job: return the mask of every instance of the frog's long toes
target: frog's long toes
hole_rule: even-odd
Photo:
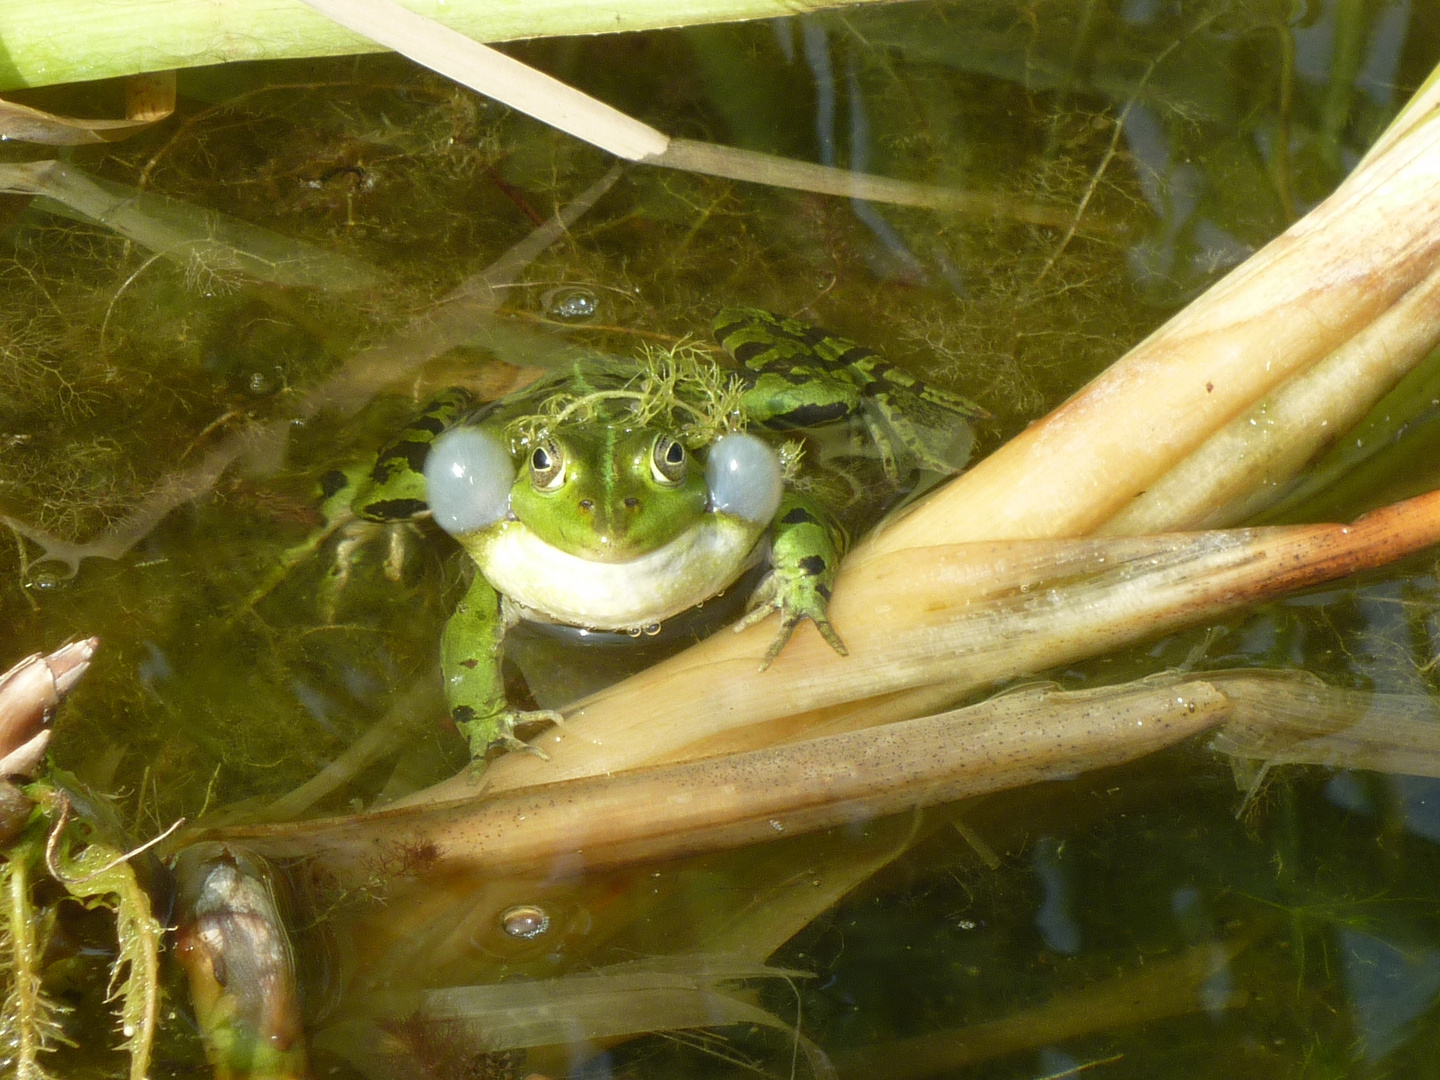
[[[538,757],[543,761],[550,761],[550,756],[541,747],[523,741],[512,734],[497,739],[493,745],[503,746],[507,751],[521,753],[528,753]]]
[[[828,619],[829,618],[810,616],[824,639],[836,653],[842,656],[849,656],[848,649]]]
[[[739,633],[763,621],[781,608],[778,602],[768,601],[755,605],[739,620],[732,626],[733,632]]]
[[[782,622],[781,628],[769,647],[759,667],[759,671],[763,672],[769,667],[782,651],[792,636],[799,619],[786,617]]]

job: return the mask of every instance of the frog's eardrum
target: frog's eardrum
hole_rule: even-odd
[[[783,493],[783,477],[780,462],[774,449],[757,437],[743,433],[732,433],[717,440],[709,450],[706,465],[706,476],[712,510],[733,515],[752,522],[768,522],[775,514]]]
[[[452,535],[464,535],[490,526],[508,515],[510,492],[516,476],[515,466],[507,449],[488,433],[472,428],[456,428],[439,437],[432,446],[424,467],[428,503],[437,524]]]

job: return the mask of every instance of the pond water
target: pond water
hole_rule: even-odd
[[[99,793],[137,838],[218,808],[261,807],[302,784],[378,724],[411,719],[392,746],[306,811],[341,813],[407,794],[461,769],[467,756],[440,703],[435,643],[467,573],[455,544],[430,527],[374,537],[337,590],[333,542],[276,569],[320,525],[314,486],[326,471],[372,454],[434,391],[458,383],[495,397],[575,345],[618,353],[706,337],[715,311],[737,303],[796,315],[876,348],[905,369],[985,405],[975,452],[983,456],[1053,406],[1332,190],[1440,56],[1440,8],[1429,2],[981,2],[880,6],[694,30],[517,44],[512,53],[672,134],[1004,197],[1004,211],[963,214],[848,200],[635,165],[516,280],[475,336],[338,408],[315,409],[315,388],[490,263],[604,174],[607,156],[391,56],[266,63],[180,72],[177,115],[136,138],[61,155],[94,180],[160,195],[185,255],[170,258],[56,203],[0,196],[0,515],[0,665],[76,636],[100,635],[103,653],[57,727],[55,761]],[[1440,781],[1318,768],[1280,770],[1248,801],[1226,761],[1194,742],[1117,770],[722,855],[589,877],[436,883],[435,923],[401,921],[370,896],[316,897],[299,943],[317,1076],[645,1076],[816,1075],[819,1048],[845,1077],[1431,1076],[1440,1064]],[[1439,589],[1433,555],[1046,675],[1069,688],[1119,682],[1175,668],[1306,668],[1343,687],[1435,695]],[[775,964],[786,978],[742,978],[708,1006],[724,1026],[591,1040],[481,1062],[456,1034],[420,1036],[403,1022],[417,988],[530,981],[628,964],[694,976],[717,951]],[[1433,362],[1383,405],[1367,458],[1334,459],[1341,478],[1275,512],[1274,520],[1339,520],[1434,483]],[[63,909],[46,976],[77,1047],[53,1055],[60,1076],[124,1075],[103,1000],[110,945],[103,916]],[[152,1076],[195,1075],[205,1055],[174,978]],[[615,668],[583,650],[531,687],[538,700],[565,700]],[[118,86],[29,91],[20,100],[71,115],[113,115]],[[631,1003],[635,1030],[664,1027],[664,991]],[[289,437],[242,455],[238,435],[270,420]],[[389,1026],[361,1051],[346,1025],[383,1012]],[[267,246],[270,276],[232,258],[236,241]],[[8,162],[53,156],[7,143]],[[132,529],[137,513],[174,504],[161,519]]]

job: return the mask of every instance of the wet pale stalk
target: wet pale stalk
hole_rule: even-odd
[[[1440,269],[1435,269],[1374,322],[1316,366],[1294,377],[1261,403],[1232,421],[1097,531],[1115,535],[1136,535],[1172,528],[1219,528],[1249,519],[1288,492],[1288,485],[1315,456],[1360,421],[1375,403],[1432,350],[1440,336]]]
[[[1375,566],[1440,541],[1440,493],[1433,493],[1366,516],[1351,526],[1302,526],[1149,537],[942,545],[870,559],[843,576],[830,609],[851,650],[839,658],[807,627],[767,671],[756,671],[774,628],[764,623],[740,635],[722,633],[634,678],[602,692],[573,710],[563,731],[548,732],[537,740],[552,760],[512,754],[492,764],[485,778],[493,790],[627,768],[684,755],[718,734],[799,715],[784,737],[827,723],[827,709],[853,710],[855,703],[917,688],[937,687],[950,700],[995,682],[1087,657],[1252,602]],[[430,790],[430,797],[452,797],[465,789],[462,777]],[[760,740],[773,737],[754,727]]]

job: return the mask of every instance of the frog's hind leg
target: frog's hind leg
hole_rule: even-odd
[[[370,521],[391,522],[412,520],[427,510],[423,465],[434,440],[452,426],[475,404],[474,397],[466,389],[456,387],[443,391],[430,401],[396,438],[381,450],[368,474],[358,481],[351,505],[357,515]]]
[[[849,653],[828,617],[828,604],[841,556],[849,541],[843,529],[811,498],[797,491],[784,494],[775,519],[770,571],[750,599],[751,611],[733,627],[737,633],[778,611],[782,623],[760,666],[763,671],[781,652],[801,620],[810,619],[825,640],[841,656]]]
[[[355,516],[350,504],[364,471],[364,466],[353,465],[348,469],[334,469],[320,478],[320,513],[324,523],[299,543],[288,548],[280,554],[276,565],[262,583],[254,589],[231,617],[232,621],[250,611],[270,594],[297,566],[311,558],[336,532],[343,532],[355,523]]]

